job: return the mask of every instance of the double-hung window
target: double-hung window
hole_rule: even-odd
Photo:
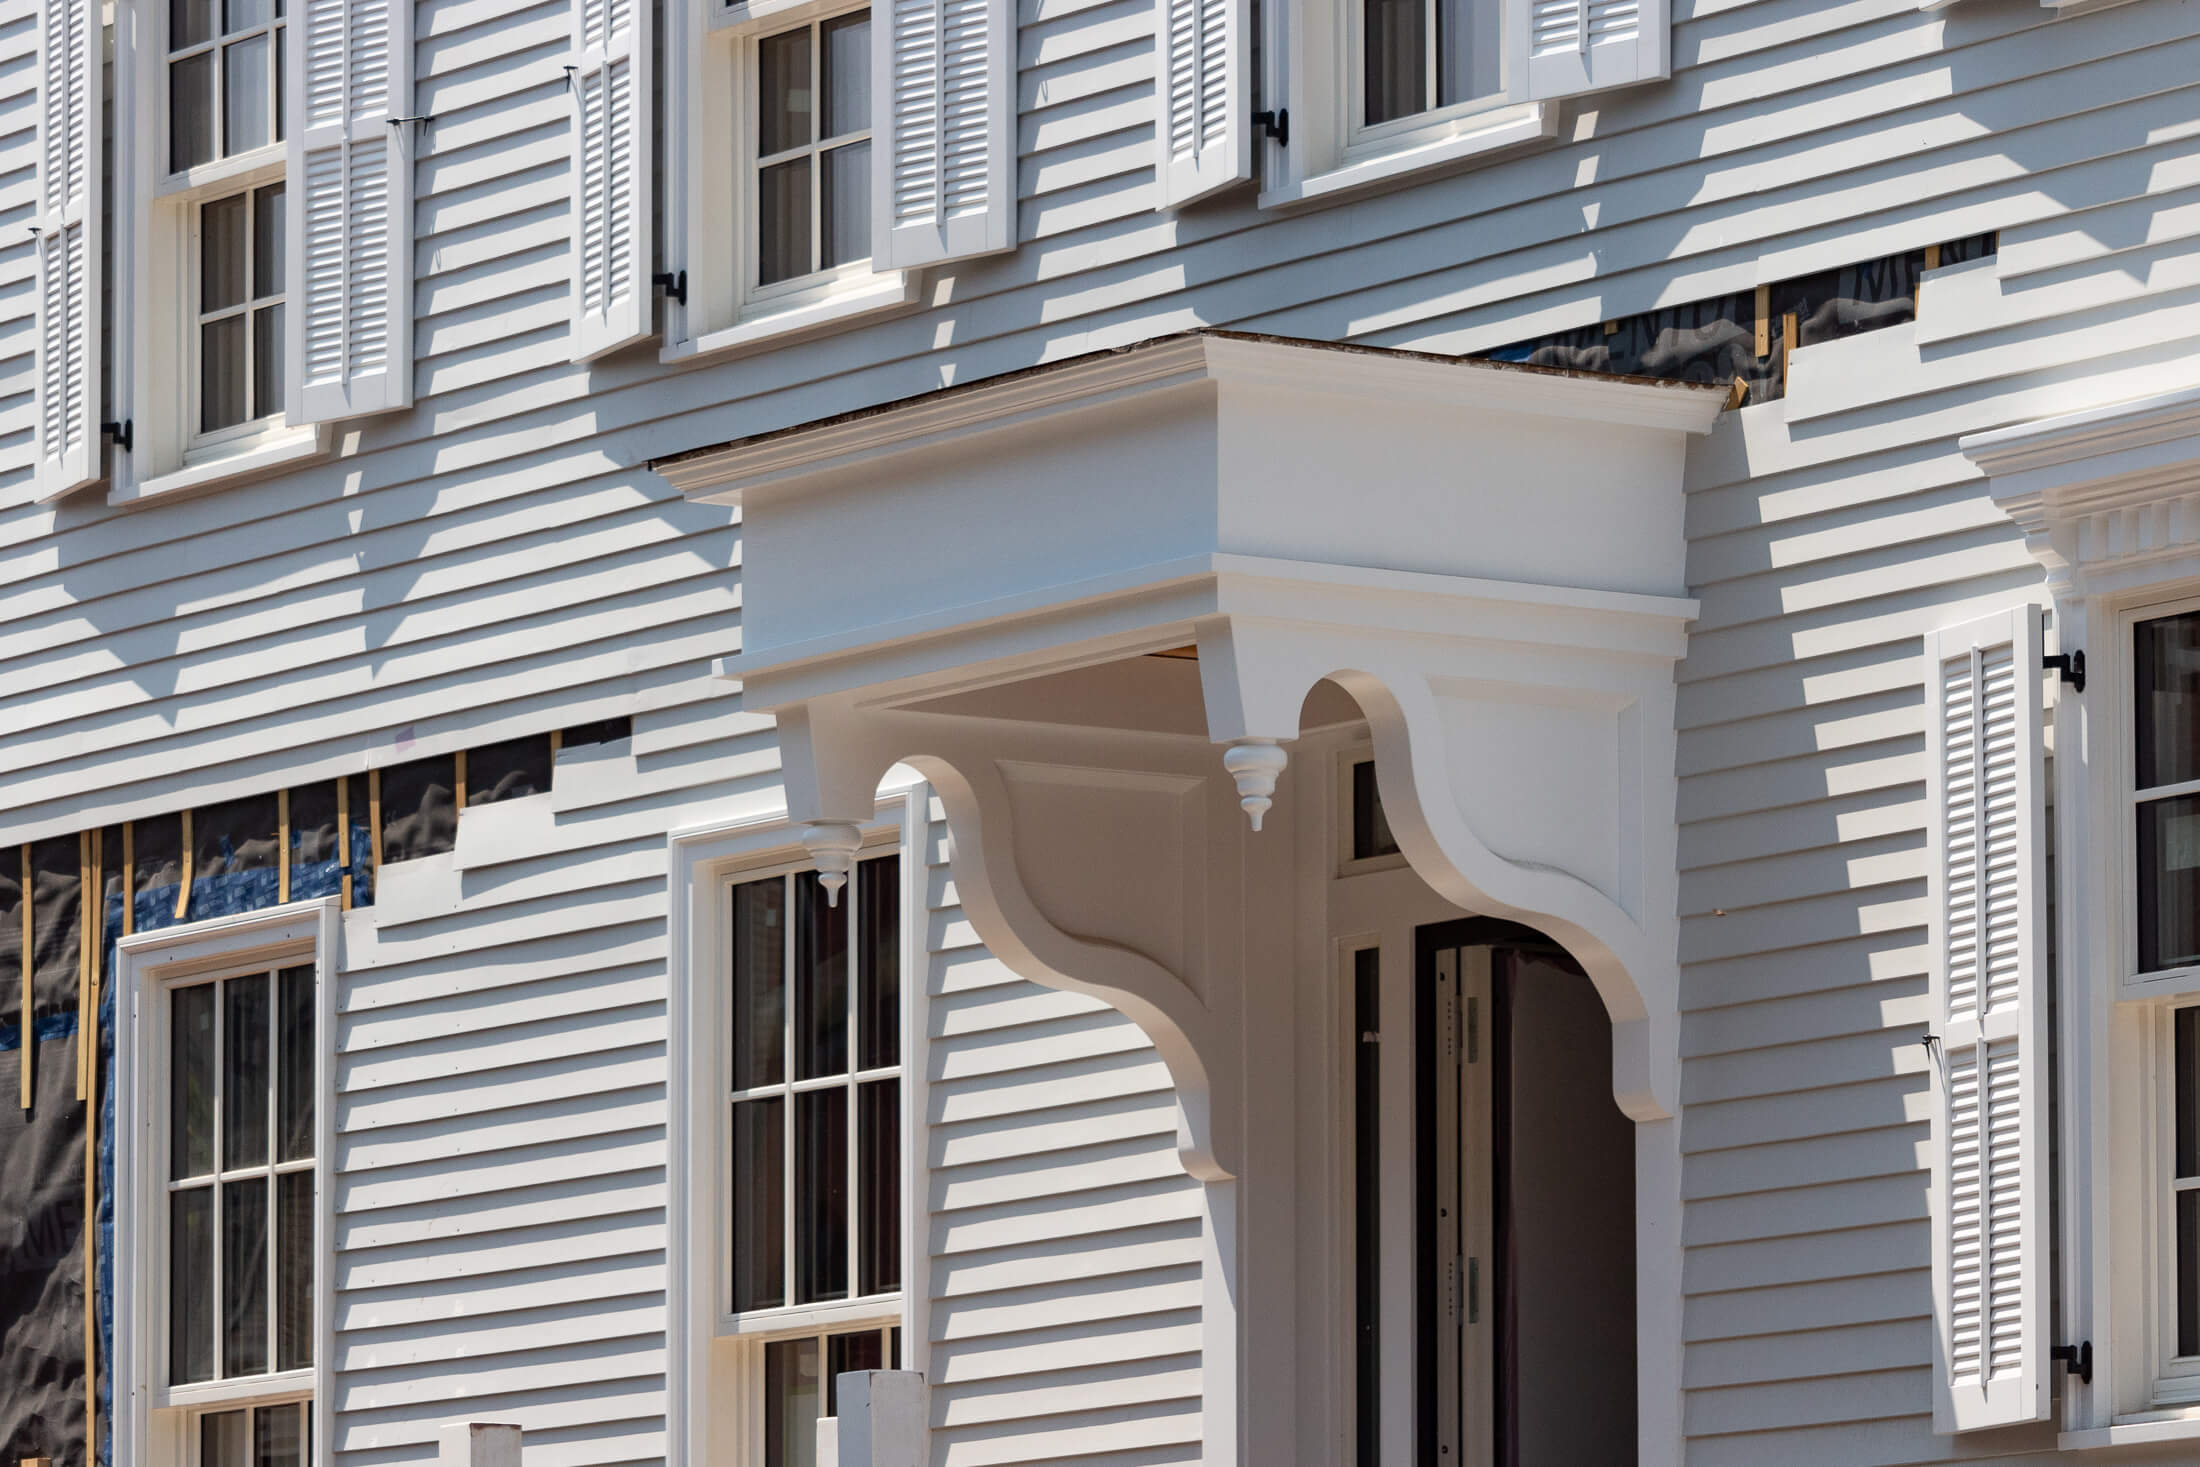
[[[812,870],[736,879],[726,889],[729,942],[726,958],[724,1327],[742,1356],[733,1390],[746,1404],[741,1460],[762,1467],[809,1467],[820,1418],[835,1416],[834,1381],[845,1371],[900,1368],[902,1309],[902,1017],[900,857],[888,852],[859,861],[837,906]]]
[[[320,1178],[328,1134],[325,957],[334,944],[335,904],[331,900],[124,938],[118,973],[116,1348],[118,1453],[145,1467],[305,1467],[314,1460],[315,1397],[323,1368],[325,1207]]]
[[[1500,30],[1503,16],[1500,0],[1352,0],[1352,40],[1358,63],[1353,68],[1356,138],[1430,121],[1430,114],[1461,114],[1505,101]]]
[[[757,294],[819,287],[854,271],[867,271],[871,251],[870,16],[866,9],[764,35],[755,44],[753,58],[756,110],[752,150],[743,181],[754,200],[752,239],[745,241],[745,264]]]

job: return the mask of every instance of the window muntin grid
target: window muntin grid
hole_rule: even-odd
[[[2137,622],[2134,627],[2133,837],[2135,852],[2136,966],[2142,975],[2200,965],[2200,608]]]
[[[305,965],[176,985],[168,991],[168,1121],[165,1164],[168,1291],[167,1378],[172,1386],[249,1377],[308,1367],[313,1363],[315,969]]]
[[[285,184],[279,181],[209,200],[193,208],[195,313],[190,345],[196,400],[192,414],[194,440],[202,442],[249,433],[282,412],[285,311]]]
[[[283,140],[282,62],[286,28],[284,0],[169,0],[167,70],[169,113],[169,170],[177,174],[207,162],[255,151]]]
[[[861,10],[760,37],[752,49],[754,160],[745,183],[754,223],[750,242],[749,289],[755,291],[861,266],[870,258],[870,14]]]

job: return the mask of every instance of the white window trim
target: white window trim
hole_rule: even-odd
[[[340,901],[332,897],[127,936],[117,944],[115,1100],[116,1114],[113,1386],[119,1459],[131,1467],[196,1467],[183,1431],[190,1416],[201,1408],[274,1404],[310,1398],[320,1404],[312,1439],[312,1467],[331,1467],[333,1453],[325,1413],[333,1352],[334,1047],[337,976],[340,971]],[[184,1386],[165,1384],[166,1267],[161,1255],[166,1187],[161,1171],[165,1046],[156,1024],[166,989],[179,981],[293,965],[304,959],[316,968],[314,1363],[311,1368]]]
[[[329,453],[333,440],[328,424],[289,428],[278,413],[253,430],[209,444],[195,433],[196,391],[188,388],[198,285],[192,277],[195,208],[207,199],[286,178],[286,144],[281,142],[178,172],[168,170],[168,13],[164,0],[116,0],[136,7],[135,24],[115,26],[113,293],[114,347],[114,417],[132,424],[132,448],[115,450],[107,502],[120,507],[267,474]],[[285,306],[285,331],[296,328],[295,313]]]
[[[1264,107],[1287,107],[1291,115],[1289,147],[1265,141],[1258,206],[1265,209],[1308,208],[1416,183],[1556,138],[1559,122],[1557,103],[1513,100],[1520,82],[1513,74],[1512,47],[1505,46],[1507,96],[1460,103],[1368,128],[1361,127],[1360,37],[1362,33],[1360,0],[1269,0],[1260,24],[1279,42],[1266,48],[1261,91]]]
[[[768,1338],[891,1320],[896,1306],[878,1298],[728,1315],[722,1308],[725,1247],[721,962],[725,941],[721,896],[729,879],[759,878],[813,865],[782,802],[767,807],[670,835],[669,1005],[672,1045],[669,1209],[668,1464],[691,1467],[714,1461],[747,1464],[749,1453],[714,1438],[714,1431],[749,1432],[759,1418],[756,1402],[713,1400],[712,1373],[715,1354]],[[928,1183],[921,1118],[925,1112],[927,841],[931,812],[930,789],[912,772],[898,765],[881,785],[873,819],[862,828],[866,853],[897,849],[902,863],[902,1288],[898,1303],[904,1370],[924,1371],[929,1318],[924,1217]]]
[[[756,0],[746,5],[707,0],[682,9],[686,30],[668,43],[680,45],[677,62],[667,69],[666,243],[669,269],[687,273],[687,303],[668,302],[666,341],[659,358],[668,365],[732,355],[814,336],[912,307],[919,301],[921,271],[872,269],[866,260],[763,287],[752,285],[756,269],[751,236],[756,138],[752,110],[757,42],[772,33],[859,10],[841,0]]]

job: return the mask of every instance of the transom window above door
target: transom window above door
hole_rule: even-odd
[[[2176,615],[2141,621],[2134,626],[2134,800],[2137,969],[2144,975],[2200,966],[2200,607]]]

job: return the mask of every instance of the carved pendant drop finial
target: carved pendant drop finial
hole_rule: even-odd
[[[1223,765],[1234,778],[1242,807],[1250,818],[1251,829],[1261,831],[1265,814],[1272,806],[1278,778],[1288,763],[1288,756],[1274,739],[1247,739],[1232,745],[1224,752]]]
[[[836,907],[862,841],[860,829],[854,823],[837,821],[814,821],[806,825],[801,839],[817,866],[818,877],[827,892],[828,905]]]

